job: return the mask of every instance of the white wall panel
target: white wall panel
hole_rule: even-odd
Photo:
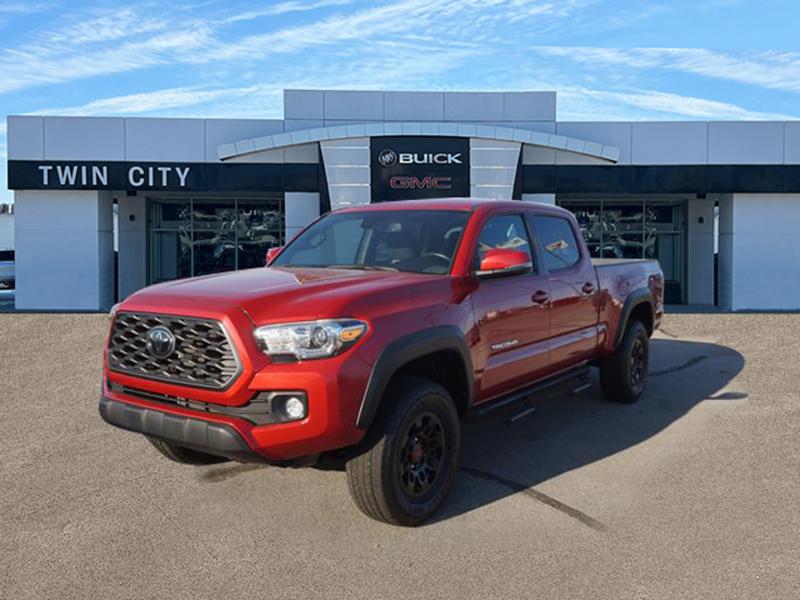
[[[94,160],[117,161],[124,160],[124,119],[105,117],[44,117],[44,159],[49,160]]]
[[[632,163],[639,165],[672,165],[705,164],[707,159],[708,124],[703,122],[641,122],[632,124]]]
[[[445,97],[445,120],[463,122],[504,121],[504,103],[503,94],[483,92],[446,92]]]
[[[540,165],[545,164],[550,165],[554,165],[556,161],[556,151],[552,149],[534,145],[524,144],[523,147],[523,164],[528,165]]]
[[[391,121],[444,121],[444,94],[440,92],[386,92],[384,95],[385,119]]]
[[[311,163],[315,164],[319,162],[319,148],[318,143],[314,142],[314,143],[289,146],[284,149],[285,157],[285,161],[289,163]]]
[[[731,298],[731,306],[734,310],[759,309],[800,310],[800,278],[796,277],[800,260],[800,238],[797,234],[800,224],[800,194],[733,194],[732,199],[732,227],[721,217],[720,251],[722,260],[723,231],[731,228],[733,233],[724,242],[732,245],[731,260],[733,267]]]
[[[0,214],[0,249],[14,248],[15,242],[15,218],[13,214]]]
[[[218,162],[218,146],[224,143],[233,143],[242,139],[259,137],[283,132],[284,125],[282,120],[242,119],[206,119],[205,124],[205,160],[211,162]]]
[[[16,211],[16,305],[18,309],[35,310],[64,309],[69,310],[104,310],[109,308],[113,300],[113,233],[110,229],[112,200],[110,193],[66,191],[16,191],[15,195]]]
[[[127,161],[172,161],[201,162],[205,160],[206,153],[205,132],[205,122],[200,119],[142,118],[127,118],[125,122],[125,153]]]
[[[324,100],[323,91],[319,90],[284,90],[283,100],[284,104],[284,117],[287,119],[324,119]]]
[[[503,120],[508,121],[556,121],[556,92],[505,92],[503,96],[504,109]]]
[[[800,164],[800,121],[785,122],[784,136],[785,134],[785,152],[784,159],[786,164]]]
[[[324,127],[325,123],[323,119],[292,119],[284,121],[284,131],[287,132],[317,128]]]
[[[324,120],[353,120],[357,121],[370,120],[384,120],[384,108],[383,93],[376,91],[345,91],[333,90],[324,92]]]
[[[40,160],[44,158],[44,118],[39,116],[8,116],[7,121],[7,154],[9,160]]]
[[[631,164],[631,144],[632,128],[631,123],[623,122],[558,122],[556,126],[557,134],[616,147],[620,150],[619,164]],[[583,160],[578,158],[562,157],[567,160]],[[582,164],[578,162],[573,164]],[[565,162],[562,164],[570,164]]]
[[[708,127],[708,164],[782,164],[784,157],[784,122],[768,122],[709,122]]]

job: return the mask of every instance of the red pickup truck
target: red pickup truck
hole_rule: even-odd
[[[268,267],[159,284],[142,290],[115,307],[106,348],[100,414],[109,424],[145,435],[164,456],[181,463],[204,464],[228,459],[294,466],[313,464],[321,455],[346,461],[347,478],[354,502],[367,516],[393,524],[415,525],[430,517],[445,499],[458,466],[461,419],[500,413],[515,418],[529,411],[525,402],[548,387],[587,385],[589,367],[599,367],[602,390],[609,401],[634,402],[642,394],[647,377],[649,340],[663,313],[663,276],[656,260],[591,260],[574,217],[563,209],[534,203],[454,199],[384,203],[332,212],[312,223],[286,246],[268,254]]]

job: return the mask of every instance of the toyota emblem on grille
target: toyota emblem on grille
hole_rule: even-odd
[[[150,353],[155,357],[160,359],[164,359],[168,357],[174,352],[176,344],[176,339],[173,333],[165,327],[161,326],[151,328],[147,335],[147,347]]]

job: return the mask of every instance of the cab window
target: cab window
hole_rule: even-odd
[[[542,247],[544,264],[548,271],[555,271],[572,267],[580,261],[580,252],[574,231],[569,221],[563,217],[543,216],[534,216],[534,229]]]
[[[521,251],[527,255],[529,262],[533,263],[530,241],[523,217],[517,214],[492,216],[483,227],[478,240],[476,262],[479,264],[490,250],[499,249],[505,249]]]

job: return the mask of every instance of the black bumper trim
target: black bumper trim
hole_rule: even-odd
[[[146,408],[101,396],[99,406],[99,414],[107,423],[120,428],[154,437],[205,453],[226,457],[241,462],[269,462],[266,458],[252,450],[239,433],[231,426]]]

